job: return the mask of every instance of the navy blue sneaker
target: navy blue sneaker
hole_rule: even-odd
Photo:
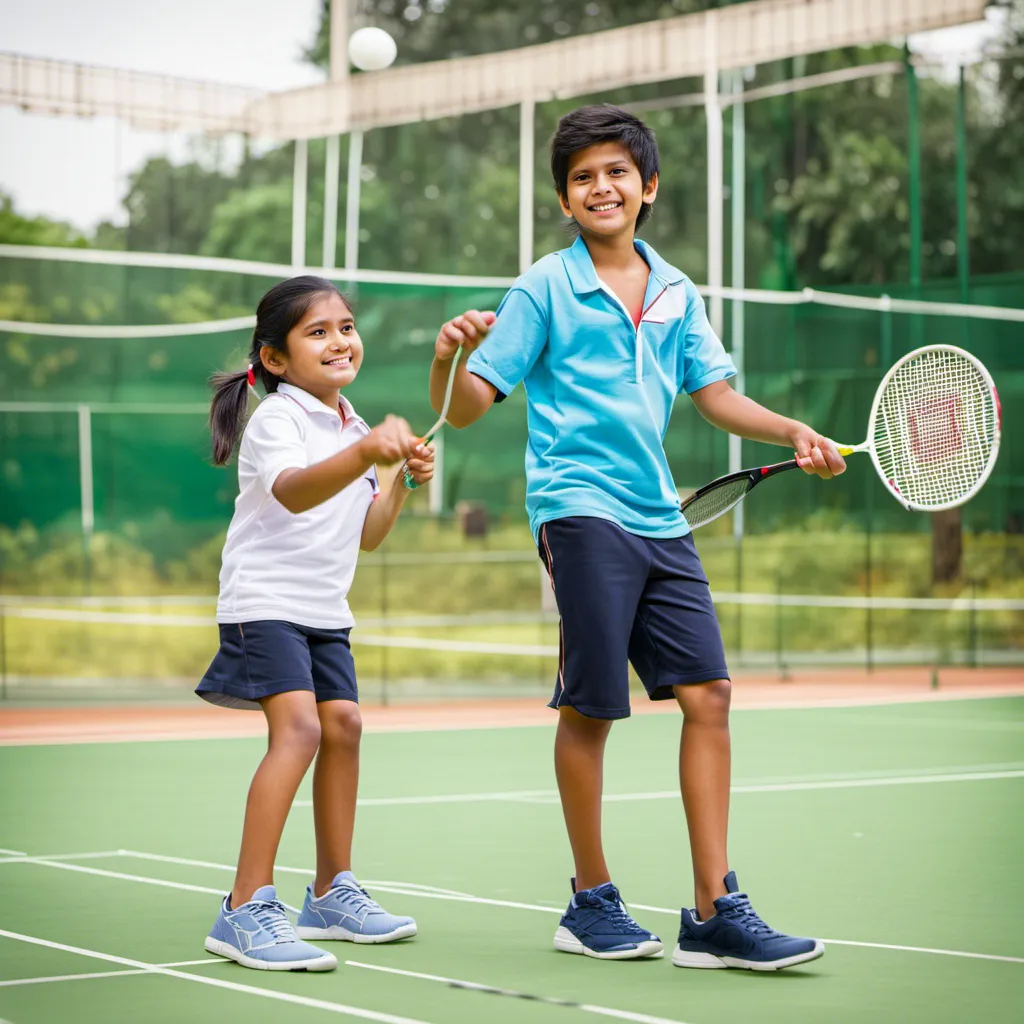
[[[554,945],[557,950],[603,959],[627,959],[663,956],[664,949],[661,939],[639,926],[627,912],[616,887],[610,882],[591,889],[575,892],[575,880],[573,880],[574,894],[554,936]]]
[[[717,914],[702,923],[695,910],[682,909],[679,940],[672,957],[673,964],[680,967],[707,968],[713,969],[729,967],[763,971],[773,971],[820,958],[825,952],[824,942],[816,939],[795,937],[777,932],[764,922],[753,909],[747,895],[739,892],[735,873],[730,871],[724,880],[728,894],[713,901]]]

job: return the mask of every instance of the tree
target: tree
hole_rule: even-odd
[[[41,216],[27,217],[16,211],[12,197],[0,190],[0,243],[8,244],[48,246],[65,246],[84,247],[88,245],[86,238],[75,228],[69,224]]]

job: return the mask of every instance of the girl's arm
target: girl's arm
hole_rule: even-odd
[[[494,313],[472,310],[444,324],[435,343],[435,357],[431,367],[429,385],[431,405],[438,414],[442,409],[452,361],[461,346],[466,357],[482,343],[495,319]],[[491,383],[468,371],[463,358],[458,365],[447,420],[455,429],[465,427],[480,418],[493,404],[497,390]]]
[[[718,428],[745,438],[794,448],[802,469],[807,473],[829,479],[845,471],[845,462],[832,441],[801,422],[776,414],[743,395],[738,394],[724,379],[692,393],[690,397],[704,419]]]
[[[361,549],[365,551],[375,550],[383,541],[392,529],[410,492],[400,479],[401,469],[392,476],[389,489],[373,502],[367,512],[363,527],[360,544]],[[432,478],[434,466],[434,446],[427,446],[420,457],[407,459],[406,467],[416,484],[424,484]]]
[[[330,457],[308,467],[284,469],[277,477],[272,488],[273,495],[288,511],[297,514],[307,511],[332,497],[354,481],[365,475],[373,465],[393,463],[423,450],[421,444],[405,420],[389,415],[383,422],[357,443]]]

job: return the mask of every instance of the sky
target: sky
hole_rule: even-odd
[[[0,51],[251,86],[274,91],[323,81],[323,73],[302,61],[301,52],[312,40],[319,20],[320,0],[26,0],[0,0]],[[13,196],[17,210],[28,215],[44,214],[88,229],[103,219],[123,220],[120,205],[127,174],[155,152],[183,156],[184,140],[155,133],[141,133],[106,118],[88,120],[25,114],[11,107],[0,107],[0,190]]]
[[[274,91],[323,81],[323,73],[302,61],[301,51],[315,36],[321,0],[0,0],[0,51],[246,85]],[[187,154],[187,138],[163,134],[139,132],[105,117],[88,120],[27,114],[10,107],[0,107],[0,190],[13,196],[19,213],[57,218],[89,230],[103,219],[123,223],[122,199],[127,175],[153,154],[165,154],[178,161]],[[939,55],[972,49],[995,29],[984,24],[926,34],[912,39],[912,48]]]

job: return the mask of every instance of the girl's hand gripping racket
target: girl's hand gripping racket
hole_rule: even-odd
[[[916,349],[898,361],[880,382],[871,409],[866,441],[858,445],[837,446],[841,456],[868,451],[878,474],[894,497],[908,510],[937,511],[962,505],[978,492],[989,476],[999,453],[1001,414],[997,391],[988,370],[975,357],[958,347],[938,345]],[[693,530],[731,511],[760,481],[801,466],[796,459],[782,463],[744,470],[717,479],[699,489],[682,504],[682,512]]]

